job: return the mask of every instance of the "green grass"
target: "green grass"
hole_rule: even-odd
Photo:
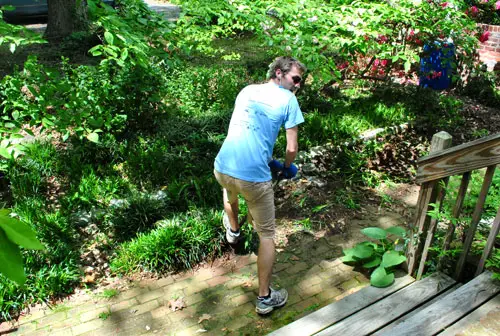
[[[193,211],[167,219],[159,223],[157,228],[147,233],[141,234],[136,238],[119,246],[116,257],[111,262],[111,267],[115,272],[126,274],[138,271],[157,271],[162,272],[173,271],[191,267],[205,259],[219,256],[222,252],[223,238],[221,223],[221,211]]]
[[[99,297],[107,299],[110,299],[117,296],[120,292],[119,290],[113,288],[111,289],[105,289],[101,292],[103,293],[98,294],[98,298]]]
[[[111,315],[111,312],[109,311],[105,312],[103,312],[99,313],[98,318],[99,316],[99,319],[103,320],[103,321],[108,319]]]

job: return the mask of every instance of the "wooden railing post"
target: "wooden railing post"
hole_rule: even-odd
[[[466,238],[463,245],[463,250],[458,261],[454,276],[455,280],[460,281],[467,257],[471,247],[478,224],[481,218],[481,216],[488,192],[489,188],[491,185],[496,166],[497,165],[492,165],[487,168],[484,178],[482,186],[476,204],[472,217],[470,225],[467,232]]]
[[[437,179],[423,183],[420,190],[414,224],[411,228],[411,234],[407,252],[408,268],[408,272],[411,276],[417,267],[419,258],[421,255],[424,244],[424,240],[423,237],[427,236],[430,221],[428,215],[427,215],[429,203],[435,203],[437,196]],[[442,131],[433,135],[430,153],[434,153],[438,151],[446,149],[451,146],[452,136],[446,132]]]

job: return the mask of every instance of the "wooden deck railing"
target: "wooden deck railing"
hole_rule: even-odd
[[[500,134],[493,135],[451,148],[451,136],[445,132],[441,132],[434,135],[431,146],[431,154],[419,159],[416,182],[421,184],[415,219],[412,227],[412,236],[409,243],[407,253],[408,265],[408,273],[413,276],[416,271],[417,280],[422,277],[428,252],[434,237],[438,222],[437,218],[431,218],[428,214],[430,204],[434,204],[441,209],[445,196],[449,178],[455,175],[461,175],[461,182],[452,212],[452,218],[459,218],[473,170],[487,168],[463,246],[463,250],[457,263],[454,275],[455,279],[459,282],[463,271],[483,209],[496,167],[500,162]],[[483,271],[485,263],[491,252],[500,227],[500,207],[488,237],[487,242],[476,270],[475,277]],[[449,223],[443,245],[443,251],[448,250],[453,239],[455,227],[453,223]]]

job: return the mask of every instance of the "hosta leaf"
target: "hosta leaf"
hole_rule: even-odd
[[[9,240],[2,229],[0,229],[0,273],[10,279],[16,282],[20,285],[24,284],[26,280],[26,277],[24,272],[23,261],[19,248],[19,247]]]
[[[394,275],[393,273],[387,274],[386,271],[383,266],[379,266],[379,267],[375,269],[371,275],[370,282],[374,287],[378,287],[380,288],[387,287],[393,283],[394,279]]]
[[[0,213],[0,227],[4,232],[7,238],[12,242],[18,245],[28,249],[44,249],[44,247],[39,241],[36,237],[36,233],[33,231],[29,225],[17,219],[10,217],[7,210],[3,209]]]
[[[394,226],[387,229],[386,228],[386,232],[400,237],[404,237],[406,235],[406,231],[404,228],[396,226]]]
[[[358,258],[360,259],[364,259],[369,258],[373,255],[374,249],[370,246],[365,245],[361,244],[359,244],[354,248],[354,252],[353,255]]]
[[[343,253],[347,256],[351,255],[351,257],[354,253],[354,248],[351,248],[347,249],[343,249]]]
[[[364,268],[372,268],[380,265],[380,264],[382,260],[381,258],[377,256],[375,259],[364,264],[363,265]]]
[[[398,265],[405,261],[406,257],[402,255],[399,254],[399,252],[393,251],[388,251],[383,255],[382,260],[382,266],[386,268]]]
[[[370,227],[362,230],[361,231],[363,234],[371,238],[381,240],[381,239],[385,239],[387,236],[387,235],[386,231],[380,228],[374,227]]]
[[[358,258],[355,258],[354,255],[354,248],[349,248],[351,249],[344,249],[343,252],[346,255],[342,257],[342,261],[345,262],[354,262],[358,260]]]
[[[352,255],[347,255],[342,257],[342,262],[346,263],[351,262],[355,262],[359,260],[359,259],[356,258]]]

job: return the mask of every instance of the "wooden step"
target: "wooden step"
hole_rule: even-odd
[[[442,299],[407,319],[390,330],[386,332],[378,332],[373,335],[383,336],[398,336],[403,335],[422,336],[435,335],[479,306],[490,299],[500,291],[499,283],[491,278],[492,272],[485,272],[446,296]]]
[[[363,309],[365,306],[378,301],[416,281],[410,276],[406,275],[396,279],[394,284],[386,288],[377,288],[370,286],[364,288],[340,300],[322,308],[269,334],[273,336],[300,336],[311,335]]]
[[[431,300],[420,306],[416,309],[407,314],[388,325],[386,326],[382,329],[377,331],[377,333],[382,333],[387,332],[396,326],[404,322],[420,311],[425,309],[429,306],[440,300],[453,291],[464,285],[461,283],[456,283],[455,285],[449,288],[445,291],[436,296]]]
[[[498,294],[492,299],[491,299],[480,307],[468,315],[447,328],[442,332],[437,335],[441,336],[453,336],[459,333],[474,324],[478,322],[489,313],[494,312],[500,312],[500,294]],[[492,332],[496,331],[492,331],[491,335],[496,335]]]
[[[455,280],[444,274],[440,273],[436,273],[420,281],[415,282],[408,286],[375,303],[339,322],[316,334],[317,336],[336,335],[366,335],[370,334],[403,316],[416,308],[456,284]],[[403,333],[398,334],[403,336]]]

